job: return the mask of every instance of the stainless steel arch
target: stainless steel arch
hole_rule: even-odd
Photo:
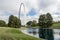
[[[25,7],[24,3],[21,3],[19,9],[19,15],[18,13],[19,17],[18,15],[19,19],[20,19],[21,7],[23,6],[24,7],[24,11],[25,11]]]

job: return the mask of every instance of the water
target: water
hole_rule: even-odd
[[[60,40],[60,29],[53,29],[54,35],[53,33],[54,37],[54,40]]]
[[[39,36],[38,29],[34,28],[28,28],[27,32],[33,36],[39,38]]]
[[[32,35],[39,37],[39,35],[38,30],[40,29],[34,28],[28,28],[27,32],[30,34],[34,34]],[[60,40],[60,29],[53,29],[53,32],[54,40]]]

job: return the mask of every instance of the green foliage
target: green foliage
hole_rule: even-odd
[[[6,26],[6,22],[2,20],[0,20],[0,26]]]
[[[27,26],[35,27],[38,26],[38,22],[37,24],[36,20],[32,20],[34,21],[29,21],[27,22]]]
[[[46,14],[40,15],[38,22],[39,20],[39,25],[41,28],[39,30],[39,36],[42,38],[46,38],[48,35],[48,38],[50,34],[47,35],[46,33],[50,31],[49,30],[47,31],[46,32],[47,29],[44,28],[50,28],[48,27],[52,26],[53,19],[50,13],[48,13],[45,15]],[[52,33],[51,36],[53,36]],[[42,36],[41,37],[41,35],[42,35]]]
[[[40,15],[39,20],[39,26],[41,26],[41,28],[50,28],[48,27],[52,26],[53,19],[50,13],[48,13],[45,15],[46,14]]]
[[[37,26],[37,24],[36,20],[33,20],[32,23],[31,27],[32,26],[33,27]]]
[[[45,14],[41,15],[40,14],[39,21],[39,27],[40,25],[43,29],[45,27],[46,19],[45,18]]]
[[[47,27],[52,26],[53,22],[52,24],[53,20],[53,19],[50,13],[48,13],[46,14],[47,18],[47,24],[46,22]]]
[[[12,15],[9,17],[8,27],[9,26],[10,27],[19,28],[21,26],[21,22],[20,19],[19,19],[16,17]]]
[[[39,35],[39,37],[45,39],[50,40],[54,40],[53,34],[53,30],[51,29],[38,29],[40,30]]]
[[[27,23],[28,27],[30,25],[32,25],[32,21],[28,21]]]

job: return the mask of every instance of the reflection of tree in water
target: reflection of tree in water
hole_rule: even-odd
[[[39,31],[39,37],[42,38],[49,40],[54,40],[53,35],[53,30],[48,28],[53,25],[52,24],[53,19],[50,13],[48,13],[46,14],[40,15],[39,20],[38,19],[40,28]]]
[[[44,39],[53,40],[54,40],[53,34],[53,30],[51,29],[38,29],[40,30],[39,35],[40,33],[39,37]]]
[[[60,31],[59,34],[60,36]]]
[[[56,32],[53,33],[56,34],[60,35],[60,31],[58,31]]]
[[[33,34],[36,35],[37,34],[36,29],[33,28]]]

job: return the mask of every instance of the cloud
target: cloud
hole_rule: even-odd
[[[0,19],[2,19],[6,21],[7,23],[8,21],[8,16],[13,15],[18,17],[19,9],[19,8],[22,2],[24,5],[24,7],[22,4],[21,11],[20,15],[22,24],[27,24],[25,23],[31,20],[32,22],[32,20],[36,20],[38,23],[38,19],[41,14],[46,14],[47,12],[51,13],[52,17],[53,17],[54,21],[56,21],[60,20],[60,0],[0,0]],[[36,14],[33,16],[29,16],[30,14],[29,13],[33,7],[34,10],[32,11],[35,11]],[[34,12],[30,13],[33,14],[33,13]],[[28,16],[26,15],[29,14]],[[25,7],[25,11],[24,9]],[[3,17],[2,18],[2,16],[3,16]]]
[[[42,0],[40,3],[42,4],[38,7],[40,7],[39,15],[41,12],[41,14],[45,14],[49,12],[52,16],[54,21],[56,21],[60,20],[59,16],[60,16],[60,12],[59,13],[60,9],[60,0]],[[59,14],[59,15],[58,15],[58,14]]]
[[[36,13],[35,9],[32,8],[28,13],[27,16],[32,16],[36,15]]]

